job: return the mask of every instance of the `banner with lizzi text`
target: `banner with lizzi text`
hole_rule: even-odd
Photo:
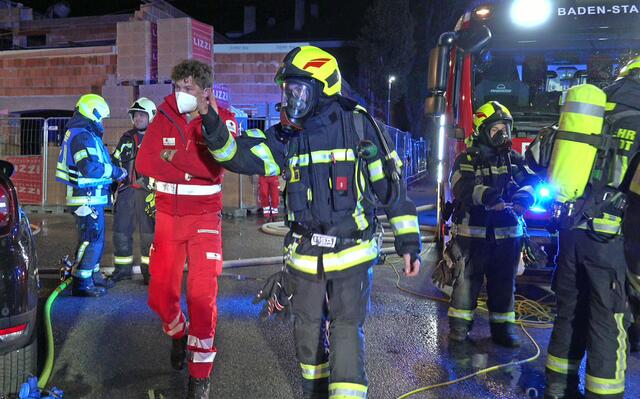
[[[203,62],[211,66],[213,62],[213,27],[193,19],[191,22],[192,34],[192,58]]]
[[[37,156],[3,156],[3,159],[13,164],[15,168],[14,174],[11,179],[16,188],[19,200],[21,204],[42,204],[43,198],[43,189],[42,184],[43,172],[42,168],[43,162],[43,156],[35,155]]]

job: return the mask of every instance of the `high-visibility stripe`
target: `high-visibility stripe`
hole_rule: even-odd
[[[379,255],[379,249],[377,244],[377,240],[370,240],[335,253],[325,253],[323,256],[323,264],[325,272],[341,271],[360,264],[374,260]]]
[[[364,208],[362,204],[363,200],[363,196],[360,190],[360,186],[366,191],[366,184],[365,179],[359,168],[359,163],[356,163],[356,167],[355,174],[360,180],[360,185],[356,184],[356,190],[357,194],[356,201],[356,206],[352,216],[353,217],[357,227],[359,231],[365,230],[369,225],[369,223],[364,212]],[[331,179],[328,180],[331,182]]]
[[[605,111],[612,111],[616,108],[617,104],[615,104],[617,103],[607,102],[605,106]]]
[[[311,152],[311,156],[308,154],[303,154],[294,156],[289,159],[289,165],[304,166],[308,166],[310,163],[310,158],[312,163],[318,164],[322,163],[343,162],[353,162],[357,159],[352,149],[334,149],[332,150],[323,150]]]
[[[108,204],[109,198],[106,194],[101,196],[74,196],[66,198],[66,205],[70,206],[93,205],[103,205]]]
[[[460,164],[459,167],[460,171],[473,172],[474,172],[474,168],[473,165],[467,164]]]
[[[218,193],[222,191],[222,186],[218,184],[212,185],[198,185],[178,184],[156,181],[156,191],[167,194],[184,195],[202,196],[213,195]]]
[[[622,220],[620,217],[612,215],[605,213],[604,212],[602,218],[594,218],[591,223],[593,230],[599,233],[603,233],[607,234],[616,235],[621,234],[621,226]],[[579,229],[586,230],[590,230],[591,228],[587,222],[585,222],[576,227]]]
[[[89,157],[89,155],[86,150],[87,149],[83,149],[81,150],[80,150],[74,154],[73,155],[74,162],[77,163],[82,160]]]
[[[141,256],[141,264],[145,265],[149,265],[149,260],[151,259],[147,256]]]
[[[295,252],[299,243],[295,242],[291,245],[290,252],[290,256],[287,258],[286,263],[289,266],[297,270],[310,274],[316,274],[317,272],[318,260],[316,256],[302,255]]]
[[[72,271],[72,276],[82,279],[87,279],[92,277],[93,275],[93,270],[89,270],[74,268]]]
[[[166,334],[170,336],[174,336],[186,329],[186,319],[183,313],[180,311],[176,317],[173,321],[167,324],[163,324],[163,329]]]
[[[384,171],[382,165],[382,161],[379,159],[369,164],[368,165],[368,169],[370,177],[371,182],[374,183],[380,180],[384,179],[385,175],[384,176]]]
[[[96,156],[100,158],[102,154],[98,152],[97,148],[91,147],[87,147],[87,150],[90,156],[91,155]],[[98,145],[100,145],[99,142]],[[100,160],[102,160],[101,158]]]
[[[486,238],[486,228],[481,226],[471,226],[459,224],[454,225],[454,230],[455,234],[460,236],[474,238]]]
[[[630,183],[630,191],[638,195],[640,195],[640,164],[639,162],[638,166],[634,172],[632,179]]]
[[[490,312],[489,319],[490,317],[490,322],[495,323],[515,323],[515,312],[498,313],[494,312]]]
[[[113,165],[111,164],[103,164],[104,168],[104,172],[103,173],[102,178],[111,178],[111,177],[113,173]]]
[[[509,167],[507,166],[495,167],[497,166],[492,166],[490,167],[481,169],[483,175],[486,176],[496,175],[507,174],[509,171]]]
[[[193,347],[200,349],[207,350],[212,349],[214,340],[213,337],[209,338],[201,339],[191,335],[189,335],[187,339],[187,345]]]
[[[394,150],[393,150],[390,155],[390,158],[394,159],[398,166],[398,167],[402,167],[403,165],[403,163],[399,157],[396,151]]]
[[[330,383],[329,386],[329,399],[367,399],[367,386],[365,385],[350,383]]]
[[[452,175],[450,180],[452,188],[456,186],[456,185],[462,178],[463,177],[461,172],[456,170]]]
[[[576,102],[568,101],[564,103],[561,113],[565,113],[568,112],[597,117],[602,117],[604,113],[606,108],[598,105],[581,102]]]
[[[89,246],[89,241],[83,241],[79,247],[76,254],[76,261],[75,265],[72,269],[72,276],[82,279],[92,278],[93,274],[93,270],[79,269],[78,266],[80,265],[87,247]]]
[[[213,363],[217,352],[198,352],[192,351],[189,356],[192,363]]]
[[[626,368],[627,368],[627,333],[624,327],[624,313],[615,313],[614,317],[618,331],[617,339],[616,362],[616,370],[615,377],[619,380],[624,381]]]
[[[498,227],[494,228],[494,235],[496,239],[514,238],[523,236],[524,232],[522,225],[519,224],[515,226],[502,227]]]
[[[462,319],[469,321],[472,321],[474,317],[474,311],[472,310],[466,310],[458,309],[451,307],[449,307],[448,312],[448,316],[450,317]]]
[[[581,359],[566,359],[557,357],[552,355],[549,352],[547,356],[546,368],[558,373],[563,374],[578,374],[580,366]]]
[[[601,378],[592,376],[587,373],[586,376],[586,390],[593,393],[600,395],[614,395],[619,394],[624,392],[625,388],[625,382],[624,378],[620,379],[615,378],[611,379]]]
[[[389,221],[392,227],[395,236],[403,235],[408,234],[419,234],[419,228],[417,216],[413,215],[404,215],[391,218]]]
[[[472,196],[473,204],[476,205],[483,205],[482,198],[485,191],[490,188],[489,186],[481,185],[475,185],[473,191]]]
[[[114,256],[114,264],[117,265],[128,265],[133,263],[133,256]]]
[[[303,378],[309,380],[315,380],[324,378],[328,378],[330,375],[330,370],[329,363],[324,363],[317,365],[309,365],[300,363],[301,371]]]
[[[263,161],[264,165],[265,176],[278,176],[280,173],[280,168],[275,161],[271,152],[268,146],[264,143],[260,143],[249,150]]]
[[[264,133],[259,129],[247,129],[249,130],[245,130],[244,134],[249,137],[256,138],[266,139],[266,137]]]
[[[120,160],[120,157],[121,153],[120,149],[116,149],[113,154],[113,157],[116,159]]]
[[[227,141],[224,146],[216,150],[209,150],[212,155],[213,155],[214,159],[220,162],[224,162],[229,160],[233,158],[233,157],[237,151],[237,145],[235,140],[233,136],[229,134]]]

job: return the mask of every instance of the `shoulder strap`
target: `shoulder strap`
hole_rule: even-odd
[[[364,132],[365,126],[364,128],[365,119],[364,115],[362,115],[360,111],[356,110],[353,114],[356,132],[360,141],[364,140]]]

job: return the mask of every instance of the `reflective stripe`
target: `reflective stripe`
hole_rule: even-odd
[[[229,134],[227,141],[223,147],[219,149],[215,150],[209,150],[213,156],[216,161],[223,162],[232,159],[235,154],[237,150],[237,145],[235,140],[233,136]]]
[[[163,329],[166,334],[170,336],[174,336],[186,329],[185,327],[186,323],[186,319],[183,313],[180,311],[176,317],[171,323],[167,324],[163,324]]]
[[[286,264],[291,267],[300,271],[310,274],[316,274],[317,272],[318,259],[314,256],[304,255],[298,254],[295,252],[298,246],[298,242],[294,242],[291,246],[290,251],[291,254],[286,261]]]
[[[593,393],[601,395],[611,395],[623,393],[625,389],[625,382],[624,378],[620,379],[608,379],[596,377],[586,374],[586,390]]]
[[[108,203],[109,199],[109,195],[95,195],[73,196],[73,186],[67,186],[66,205],[70,206],[93,205],[104,205]]]
[[[529,185],[528,185],[519,189],[518,192],[521,192],[529,194],[529,195],[535,199],[536,195],[535,196],[535,191],[533,187]]]
[[[627,333],[624,327],[624,313],[615,313],[614,317],[618,331],[617,339],[616,362],[616,371],[615,375],[616,379],[620,380],[624,382],[625,376],[625,371],[627,367]]]
[[[87,279],[92,277],[93,275],[93,270],[79,269],[75,266],[72,271],[72,276],[82,279]]]
[[[317,365],[309,365],[300,363],[301,371],[303,378],[309,380],[314,380],[318,379],[327,378],[330,376],[330,370],[329,363],[324,363]]]
[[[193,347],[208,350],[213,348],[213,344],[214,340],[212,336],[211,338],[200,339],[194,336],[190,335],[189,334],[187,341],[187,345]]]
[[[456,224],[454,226],[455,230],[455,234],[460,236],[474,238],[486,238],[486,228],[479,226],[470,226],[466,225]]]
[[[463,177],[461,172],[459,171],[455,171],[452,175],[450,180],[452,189],[462,178]]]
[[[81,245],[79,247],[76,256],[76,264],[80,264],[84,255],[85,251],[89,244],[89,242],[87,241],[83,241]]]
[[[96,272],[100,272],[100,265],[99,263],[95,265],[93,270],[94,274]]]
[[[495,239],[515,238],[523,236],[524,233],[522,225],[519,224],[515,226],[503,227],[498,227],[494,228],[494,233]]]
[[[97,149],[92,147],[88,147],[87,150],[90,156],[91,155],[101,158],[100,155],[100,154]],[[101,159],[100,159],[101,161],[103,160]]]
[[[190,361],[193,363],[213,363],[214,360],[217,353],[218,352],[197,352],[193,351],[195,352],[190,352]]]
[[[448,312],[448,316],[450,317],[462,319],[470,321],[472,321],[474,317],[474,311],[472,310],[466,310],[458,309],[451,307],[449,307]]]
[[[617,103],[607,102],[605,106],[605,111],[612,111],[616,108],[617,104],[615,104]]]
[[[73,157],[75,163],[77,163],[82,160],[89,157],[87,156],[89,156],[86,150],[84,149],[82,149],[74,154]]]
[[[352,149],[335,149],[331,150],[311,151],[311,162],[317,164],[321,163],[344,162],[354,162],[356,158]],[[309,154],[303,154],[301,155],[291,157],[289,161],[289,165],[305,166],[309,166]]]
[[[354,211],[352,215],[359,231],[365,230],[369,225],[369,223],[366,217],[362,203],[363,201],[363,197],[359,187],[361,187],[366,191],[366,184],[365,179],[359,168],[360,163],[356,163],[355,174],[357,176],[360,178],[360,185],[356,184],[356,193],[357,191],[356,206]]]
[[[558,373],[563,374],[578,374],[580,366],[581,359],[565,359],[554,356],[549,353],[547,356],[546,368]]]
[[[109,178],[109,181],[113,173],[113,165],[111,164],[103,164],[104,166],[104,171],[102,177],[105,178]]]
[[[384,172],[382,166],[382,161],[379,159],[369,164],[368,165],[368,169],[370,177],[371,182],[374,183],[378,181],[383,179],[385,177]]]
[[[502,166],[500,167],[492,166],[490,167],[481,169],[483,175],[486,176],[497,175],[506,174],[510,171],[509,170],[508,166]]]
[[[392,218],[389,221],[392,227],[395,236],[403,235],[408,234],[419,234],[419,228],[417,216],[413,215],[405,215]]]
[[[474,172],[474,169],[473,165],[467,164],[460,164],[459,167],[460,171]]]
[[[402,167],[403,165],[403,163],[399,157],[396,151],[394,150],[393,150],[390,155],[390,158],[394,159],[398,166],[398,167]]]
[[[196,185],[176,184],[156,181],[156,189],[158,192],[177,195],[186,195],[203,196],[216,194],[222,191],[222,186],[218,184],[212,185]]]
[[[490,188],[489,186],[481,185],[475,185],[473,191],[472,196],[473,204],[476,205],[483,205],[482,198],[483,195],[486,190]]]
[[[598,105],[581,102],[577,102],[567,101],[563,106],[561,112],[564,113],[568,112],[597,117],[599,118],[603,117],[606,108]]]
[[[128,265],[133,263],[133,256],[114,256],[114,264],[117,265]]]
[[[245,130],[244,134],[249,137],[255,138],[259,138],[266,139],[266,137],[264,133],[259,129],[247,129],[249,130]]]
[[[145,265],[149,265],[149,259],[151,259],[147,256],[141,256],[141,264]]]
[[[260,143],[260,144],[253,147],[250,150],[253,154],[257,156],[262,160],[264,164],[265,176],[278,176],[280,173],[280,168],[275,161],[271,152],[268,146],[264,143]]]
[[[377,240],[370,240],[335,253],[327,253],[323,254],[323,264],[325,272],[339,271],[374,260],[378,256],[379,250],[377,243]]]
[[[367,399],[367,386],[365,385],[350,383],[330,383],[329,386],[329,399]]]
[[[120,157],[121,153],[120,149],[116,149],[113,154],[113,157],[116,159],[120,160]]]
[[[630,191],[638,195],[640,195],[640,164],[639,162],[638,166],[634,172],[634,174],[630,183]]]
[[[497,323],[515,323],[515,312],[511,312],[501,313],[490,312],[489,319],[490,317],[490,322]]]
[[[621,234],[621,226],[622,220],[620,217],[604,213],[603,212],[603,218],[594,218],[592,221],[593,230],[600,233],[615,235]],[[589,223],[585,222],[576,227],[579,229],[586,230],[590,230]]]

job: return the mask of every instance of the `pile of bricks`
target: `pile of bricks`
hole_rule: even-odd
[[[157,79],[157,24],[147,21],[127,21],[117,23],[117,77],[118,81],[138,81],[136,80],[148,81]]]
[[[181,61],[185,59],[196,59],[211,65],[213,60],[213,28],[210,26],[190,18],[176,18],[174,19],[164,19],[158,21],[158,71],[160,80],[167,80],[171,79],[171,73],[174,66]]]

